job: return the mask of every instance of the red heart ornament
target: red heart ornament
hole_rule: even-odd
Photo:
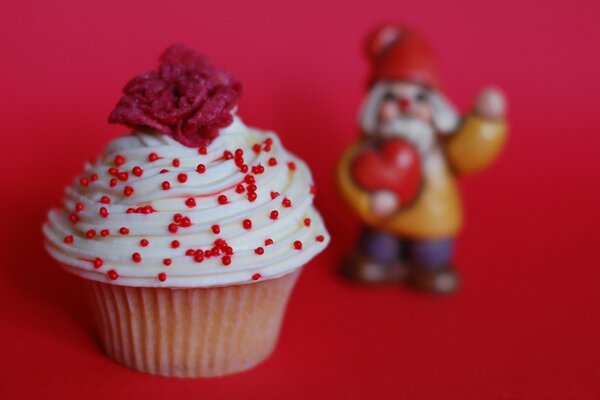
[[[411,202],[418,194],[421,184],[422,174],[419,154],[415,148],[406,141],[398,139],[393,139],[385,142],[379,149],[369,148],[361,151],[351,164],[351,173],[354,180],[359,186],[369,191],[388,190],[399,196],[401,204],[405,205]]]

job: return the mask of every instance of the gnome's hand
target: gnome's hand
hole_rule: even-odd
[[[501,91],[495,88],[491,88],[486,88],[481,91],[475,102],[474,111],[475,113],[484,118],[495,120],[504,119],[506,108],[506,101],[505,97]]]
[[[381,218],[386,217],[394,213],[398,209],[400,205],[400,201],[397,195],[390,191],[381,190],[373,193],[370,198],[371,202],[371,210],[376,216]]]

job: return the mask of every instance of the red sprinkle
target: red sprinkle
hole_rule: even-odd
[[[245,183],[249,184],[253,184],[255,183],[255,179],[254,176],[250,175],[246,175],[244,179]]]
[[[203,146],[198,149],[199,154],[204,155],[208,154],[207,153],[207,148]]]
[[[185,253],[186,256],[193,256],[197,253],[192,249],[187,249]]]
[[[284,198],[282,202],[282,205],[287,208],[288,208],[292,206],[292,203],[290,199],[286,198]]]
[[[127,181],[129,176],[128,172],[124,171],[117,173],[117,178],[122,181]]]
[[[288,167],[290,171],[295,171],[296,169],[296,164],[293,162],[288,162]]]
[[[264,243],[266,247],[267,246],[271,245],[273,244],[273,240],[271,238],[267,238],[269,239],[266,239]]]
[[[235,157],[239,158],[243,156],[244,153],[242,149],[238,148],[239,149],[236,149],[235,153]]]
[[[193,198],[188,198],[185,202],[186,206],[190,208],[196,207],[196,200],[192,197]]]
[[[114,167],[110,167],[108,170],[108,173],[113,176],[116,176],[118,172],[118,169]]]
[[[125,158],[121,155],[116,155],[114,160],[114,164],[118,167],[124,164],[125,162]]]
[[[275,166],[277,165],[277,161],[276,158],[272,157],[268,160],[268,165],[271,166]]]
[[[131,186],[126,186],[123,192],[125,196],[129,196],[133,194],[134,190]]]
[[[108,229],[103,229],[102,231],[101,229],[100,235],[103,237],[108,236],[110,232],[109,231]]]
[[[91,229],[86,232],[86,237],[89,239],[91,239],[95,237],[96,235],[96,231],[93,229]]]
[[[308,227],[311,225],[311,219],[309,218],[305,218],[304,220],[304,224],[307,228]]]
[[[94,173],[90,176],[90,181],[93,182],[97,180],[98,180],[98,174]]]
[[[161,169],[159,173],[162,174],[167,173],[170,171],[167,169]]]
[[[257,143],[252,146],[253,151],[258,154],[259,152],[260,154],[261,149],[261,145],[258,143]]]
[[[107,196],[102,196],[101,201],[100,199],[101,203],[107,204],[110,204],[111,202],[110,198]]]
[[[227,196],[223,195],[219,195],[217,200],[219,204],[223,205],[228,203],[228,199]]]
[[[242,224],[244,228],[244,229],[248,230],[252,228],[252,221],[249,219],[244,219]]]
[[[174,160],[173,158],[172,164],[174,167],[178,167],[180,166],[180,162],[179,159],[175,158]]]
[[[184,173],[180,173],[177,178],[180,183],[185,183],[187,180],[187,175]]]
[[[220,226],[217,224],[213,225],[212,225],[211,229],[214,234],[219,234],[220,232]]]
[[[170,223],[168,226],[168,230],[172,233],[176,233],[178,230],[178,225],[174,223]]]
[[[242,184],[238,184],[236,188],[236,193],[243,193],[245,190],[244,186]]]
[[[149,241],[146,239],[141,239],[140,241],[140,245],[143,247],[145,247],[149,245]]]
[[[264,253],[264,249],[262,247],[258,247],[255,249],[255,253],[259,255],[265,254]]]
[[[103,263],[103,260],[100,258],[95,258],[95,260],[93,262],[94,268],[98,269],[98,268],[102,267]]]
[[[255,201],[257,197],[257,194],[254,192],[249,192],[247,196],[248,200],[251,202]]]
[[[111,270],[107,271],[107,273],[108,277],[112,280],[115,280],[119,278],[119,277],[118,273],[114,270]]]
[[[99,213],[103,218],[107,218],[109,214],[107,209],[106,207],[102,207],[99,209]]]
[[[296,250],[301,250],[302,248],[302,242],[298,240],[294,241],[293,245]]]
[[[247,173],[249,168],[248,167],[246,164],[243,164],[240,168],[240,172],[243,173]]]
[[[252,275],[252,280],[257,281],[255,280],[259,280],[262,277],[260,273],[256,273]]]
[[[190,218],[186,216],[181,219],[180,226],[183,227],[188,227],[192,225],[191,219]]]
[[[132,254],[132,259],[133,261],[138,263],[142,261],[141,255],[137,252],[136,252]]]
[[[180,223],[183,217],[181,213],[175,213],[173,217],[173,221],[177,223]]]
[[[79,217],[75,214],[71,214],[69,217],[69,219],[72,224],[76,224],[79,220]]]
[[[148,157],[148,160],[151,162],[153,162],[159,159],[159,156],[155,153],[150,153]]]
[[[64,237],[64,243],[69,244],[73,243],[74,237],[73,239],[73,235],[69,235]]]
[[[76,203],[75,207],[75,211],[78,212],[82,211],[84,209],[84,205],[81,203]]]
[[[142,176],[143,172],[142,168],[138,166],[134,166],[132,170],[132,174],[138,177]]]
[[[80,184],[85,187],[87,187],[89,183],[89,180],[86,178],[84,177],[80,179]]]
[[[171,187],[169,182],[167,181],[163,181],[161,185],[162,186],[162,190],[169,190],[170,188]]]
[[[110,187],[112,187],[116,186],[118,182],[116,178],[112,178],[109,183]]]
[[[163,260],[163,264],[167,266],[171,265],[172,261],[170,258],[166,258],[164,259]]]
[[[278,197],[280,195],[279,192],[274,192],[273,190],[270,194],[272,199],[274,199]]]
[[[272,138],[268,138],[267,139],[266,138],[264,142],[266,145],[270,145],[269,146],[273,144],[273,140]]]
[[[224,255],[221,259],[224,266],[230,265],[231,261],[231,257],[228,255]]]
[[[325,241],[323,240],[325,239],[323,235],[318,235],[315,239],[317,240],[315,241],[321,242]]]
[[[180,246],[180,242],[177,240],[173,240],[171,243],[171,247],[174,248],[178,248]]]
[[[163,282],[167,279],[167,275],[163,272],[162,272],[158,274],[158,277],[157,275],[159,281]]]
[[[274,220],[278,219],[279,213],[277,210],[272,210],[270,213],[270,218]]]
[[[225,150],[223,154],[223,158],[226,160],[229,160],[234,158],[234,155],[229,150]]]
[[[121,227],[119,230],[120,234],[125,235],[129,234],[129,229],[125,227]]]
[[[197,172],[200,173],[204,173],[206,170],[206,168],[204,164],[198,164],[197,168],[196,169]]]

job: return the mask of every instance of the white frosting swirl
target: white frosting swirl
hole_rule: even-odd
[[[246,283],[279,277],[300,267],[325,248],[330,240],[321,217],[312,205],[314,196],[312,176],[305,163],[284,149],[275,133],[248,128],[236,117],[233,124],[223,130],[202,155],[198,149],[186,147],[165,134],[136,132],[112,141],[97,161],[86,165],[83,175],[67,188],[63,207],[51,210],[43,228],[49,253],[71,272],[88,279],[129,286],[158,287],[205,287]],[[201,249],[204,255],[214,247],[216,239],[222,239],[220,254],[197,261],[185,252]],[[235,159],[225,159],[224,152],[228,151],[234,155],[242,149],[244,162],[250,169],[244,174]],[[248,197],[248,188],[256,184],[256,199],[251,202]],[[153,212],[144,214],[131,211],[143,206],[151,206]],[[190,218],[191,225],[186,227],[175,214]],[[219,195],[225,195],[229,203],[219,204]],[[254,176],[255,184],[245,182],[246,175]],[[115,165],[115,157],[123,157],[123,165]],[[135,166],[143,171],[140,177],[133,173]],[[205,173],[196,171],[199,164],[205,165]],[[252,167],[264,166],[264,173],[259,168],[253,174]],[[165,180],[171,187],[165,191],[162,186]],[[243,226],[246,219],[251,221],[251,228]],[[184,183],[179,180],[180,174],[187,175]],[[240,184],[245,188],[241,194],[236,190]],[[151,153],[158,155],[158,159],[150,161]],[[126,186],[134,190],[128,196]],[[272,211],[278,212],[277,218],[273,218]],[[226,254],[229,245],[233,254]],[[179,246],[175,247],[172,241],[179,241]]]

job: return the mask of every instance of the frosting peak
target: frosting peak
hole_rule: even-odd
[[[285,150],[275,134],[246,127],[236,116],[231,125],[223,129],[209,147],[192,148],[184,145],[167,134],[135,131],[108,144],[102,156],[94,163],[87,164],[82,175],[67,189],[63,208],[51,210],[44,228],[47,250],[70,271],[86,278],[130,286],[202,287],[243,283],[278,277],[299,268],[327,246],[329,238],[320,216],[313,206],[314,188],[310,172],[304,162]]]

